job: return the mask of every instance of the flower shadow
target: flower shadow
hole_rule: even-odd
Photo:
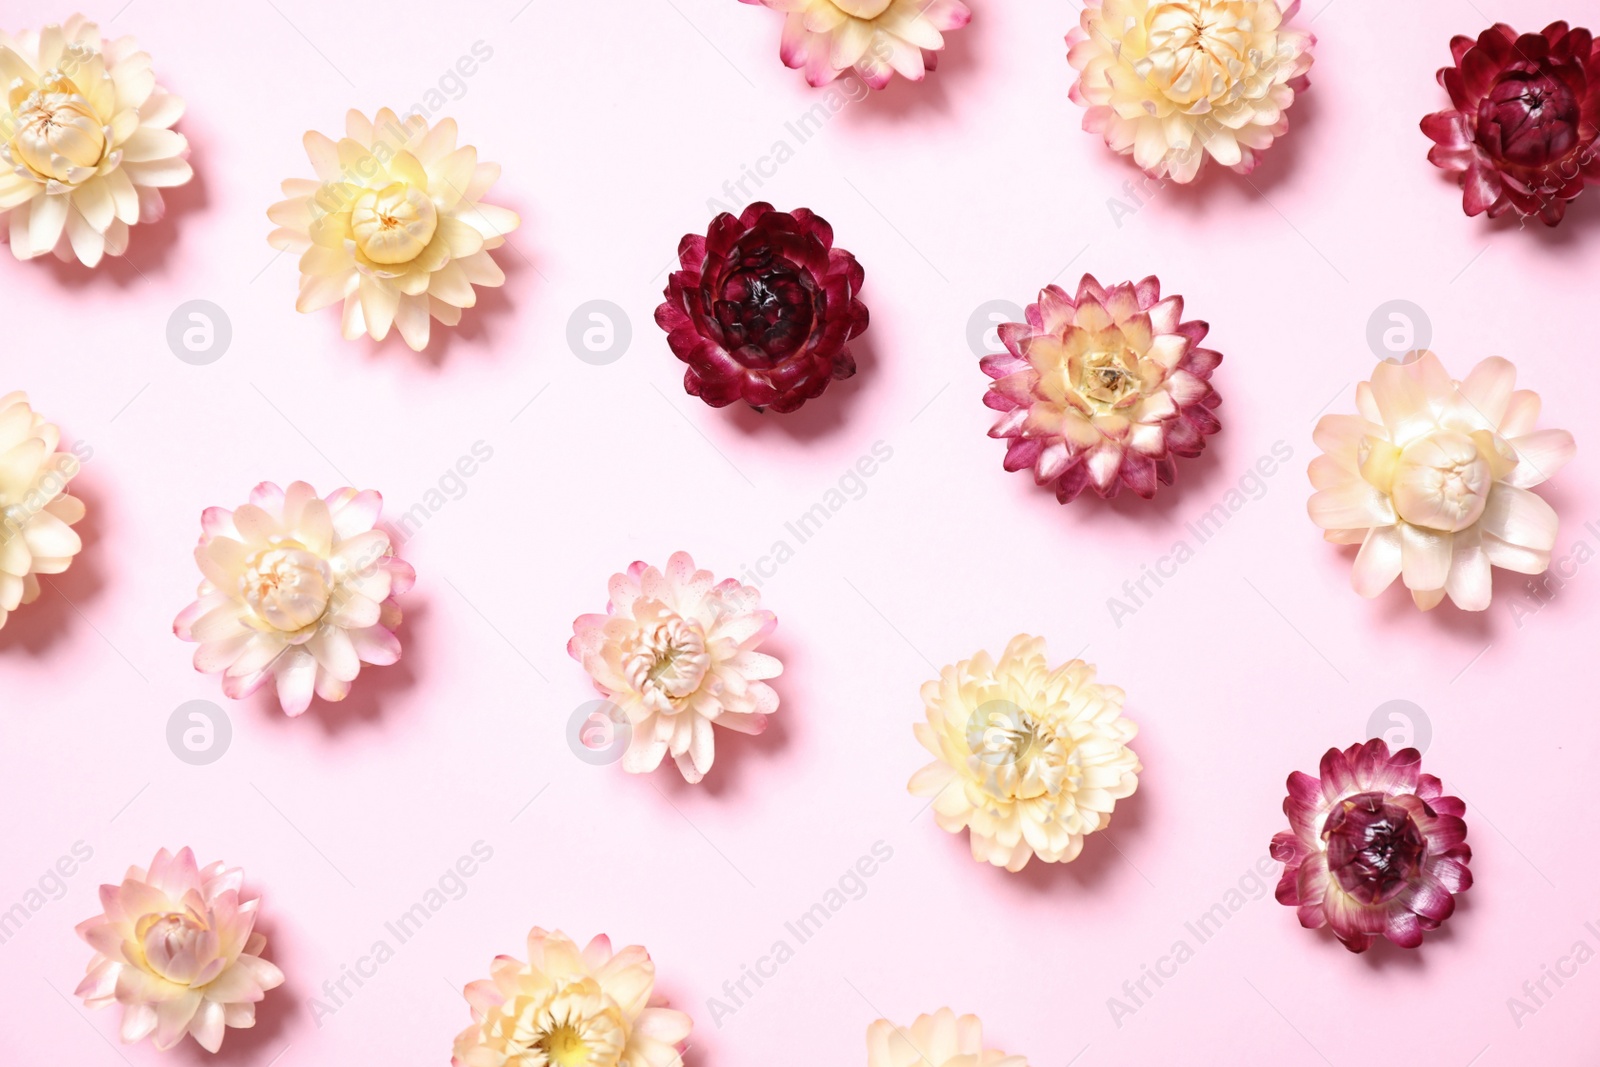
[[[1147,879],[1128,856],[1124,842],[1139,835],[1144,830],[1144,792],[1135,792],[1132,796],[1118,801],[1108,827],[1087,836],[1079,857],[1068,863],[1041,862],[1036,856],[1019,872],[1012,873],[993,867],[992,872],[1038,893],[1057,893],[1068,887],[1086,889],[1104,882],[1114,876],[1111,871],[1125,866],[1132,869],[1136,877]]]
[[[264,957],[278,965],[286,976],[283,984],[267,992],[265,998],[256,1004],[256,1023],[252,1028],[228,1028],[218,1054],[209,1053],[189,1036],[171,1052],[182,1062],[195,1067],[224,1063],[232,1067],[269,1067],[289,1046],[283,1032],[297,1011],[301,997],[294,991],[295,977],[292,971],[274,951],[274,946],[281,944],[275,922],[258,917],[254,928],[268,937]]]
[[[104,518],[102,506],[97,502],[98,492],[80,476],[71,483],[69,494],[85,502],[85,516],[74,528],[84,546],[65,573],[40,576],[41,595],[33,604],[19,607],[0,630],[0,658],[18,650],[26,655],[41,655],[68,633],[71,627],[82,622],[80,608],[98,596],[105,583],[99,556]]]
[[[791,729],[796,717],[793,707],[783,703],[783,675],[768,682],[780,695],[779,711],[768,717],[765,729],[758,735],[748,735],[717,727],[714,765],[699,784],[691,784],[683,779],[670,755],[663,759],[659,779],[651,780],[673,795],[707,795],[715,799],[738,791],[747,780],[761,781],[766,775],[751,760],[767,761],[777,757],[791,742]],[[788,673],[795,670],[795,659],[779,640],[768,639],[759,650],[780,660]]]
[[[808,401],[797,410],[787,413],[760,412],[744,403],[735,404],[728,420],[744,434],[783,433],[802,443],[815,441],[840,430],[846,422],[850,408],[859,403],[866,380],[873,374],[877,360],[875,341],[870,329],[850,342],[849,347],[856,364],[856,372],[851,378],[831,382],[822,395]]]
[[[945,47],[938,55],[937,69],[928,72],[920,82],[909,81],[897,73],[882,90],[867,90],[868,95],[850,110],[861,113],[863,121],[901,121],[921,113],[948,113],[953,99],[952,89],[957,89],[978,76],[976,56],[987,27],[982,18],[975,17],[966,27],[944,33]],[[861,77],[852,70],[843,77]],[[968,6],[974,9],[977,5],[969,1]]]
[[[135,224],[130,230],[128,248],[123,256],[106,256],[98,267],[90,268],[75,259],[65,263],[51,254],[39,258],[54,275],[57,283],[68,288],[85,288],[110,285],[120,289],[127,289],[150,282],[152,275],[165,274],[179,241],[184,217],[204,210],[210,202],[204,168],[191,156],[192,180],[185,185],[160,190],[165,206],[162,218],[156,222]]]
[[[404,648],[400,661],[387,666],[363,664],[360,676],[352,683],[349,695],[342,701],[330,702],[316,696],[301,719],[314,719],[328,736],[337,736],[361,727],[375,727],[395,700],[416,682],[416,664],[425,641],[421,635],[427,631],[423,621],[430,615],[430,605],[412,593],[402,600],[403,619],[397,632]],[[256,696],[259,712],[280,728],[289,729],[294,722],[283,714],[273,682],[269,681]]]

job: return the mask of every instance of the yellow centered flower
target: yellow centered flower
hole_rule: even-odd
[[[42,80],[43,88],[27,95],[17,113],[18,126],[11,142],[15,158],[43,179],[74,184],[86,177],[99,165],[107,147],[107,135],[90,104],[71,81],[59,72],[51,72]]]
[[[437,230],[438,218],[436,206],[425,193],[403,182],[395,182],[381,189],[364,191],[355,202],[351,217],[351,228],[359,248],[368,259],[378,264],[391,265],[411,262],[426,248]]]

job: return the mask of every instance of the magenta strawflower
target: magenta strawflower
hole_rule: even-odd
[[[1536,216],[1550,227],[1560,222],[1568,204],[1589,183],[1600,181],[1600,153],[1595,144],[1600,131],[1600,55],[1590,31],[1557,21],[1540,32],[1519,35],[1508,25],[1496,24],[1475,39],[1458,35],[1450,41],[1454,65],[1438,71],[1438,80],[1450,95],[1452,107],[1423,118],[1420,128],[1435,144],[1428,157],[1437,167],[1460,174],[1466,214],[1498,217],[1513,209],[1522,217]]]
[[[1349,951],[1362,953],[1381,935],[1405,949],[1420,946],[1424,932],[1436,929],[1455,911],[1455,896],[1472,886],[1464,802],[1443,793],[1439,778],[1420,773],[1420,753],[1412,747],[1392,753],[1380,738],[1342,750],[1332,748],[1322,757],[1318,779],[1297,771],[1290,774],[1284,808],[1292,830],[1274,835],[1270,854],[1285,865],[1275,896],[1280,903],[1297,908],[1300,924],[1309,930],[1329,926]]]
[[[678,247],[682,269],[673,273],[656,317],[675,355],[686,364],[685,389],[718,408],[742,401],[759,410],[789,413],[823,393],[830,381],[851,377],[857,369],[847,343],[868,328],[868,310],[858,297],[865,272],[850,253],[833,247],[833,231],[826,221],[805,208],[782,213],[765,203],[754,203],[737,216],[725,212],[715,218],[706,236],[686,235]]]
[[[1125,486],[1142,498],[1153,497],[1158,483],[1173,484],[1177,457],[1196,457],[1221,425],[1212,410],[1222,402],[1208,380],[1222,355],[1199,346],[1209,329],[1205,321],[1181,321],[1184,301],[1178,296],[1161,297],[1159,281],[1154,277],[1107,287],[1085,274],[1074,297],[1051,284],[1027,310],[1025,323],[1005,323],[997,331],[1008,351],[986,357],[980,366],[994,380],[985,397],[985,405],[1002,413],[989,436],[1008,440],[1005,470],[1031,469],[1038,485],[1053,484],[1059,501],[1066,504],[1087,489],[1112,498]]]

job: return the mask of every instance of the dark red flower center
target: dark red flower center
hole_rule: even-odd
[[[1387,901],[1400,892],[1419,871],[1426,849],[1426,839],[1408,811],[1380,792],[1367,792],[1343,799],[1331,810],[1323,829],[1329,868],[1343,890],[1364,904],[1373,905]]]
[[[1479,129],[1496,131],[1500,158],[1518,166],[1539,167],[1562,158],[1579,143],[1580,104],[1572,90],[1562,81],[1538,70],[1512,70],[1505,73],[1479,105]]]
[[[714,294],[713,313],[722,327],[726,349],[742,366],[757,370],[770,368],[800,349],[811,334],[817,313],[814,281],[809,273],[778,256],[765,244],[757,248],[745,250],[721,281],[720,290]]]

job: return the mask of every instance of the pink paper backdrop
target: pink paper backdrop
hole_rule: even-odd
[[[89,954],[71,927],[96,911],[96,887],[166,845],[244,866],[264,900],[270,955],[288,974],[253,1032],[229,1031],[220,1063],[285,1066],[443,1062],[468,1013],[458,990],[537,924],[649,947],[664,991],[695,1016],[693,1067],[864,1062],[864,1028],[948,1005],[981,1014],[995,1043],[1041,1064],[1593,1064],[1600,985],[1600,860],[1593,851],[1597,570],[1581,564],[1545,604],[1503,575],[1488,613],[1415,612],[1401,592],[1369,603],[1348,589],[1349,553],[1325,544],[1304,513],[1312,422],[1370,372],[1369,317],[1397,298],[1425,311],[1435,347],[1458,375],[1488,354],[1510,356],[1581,452],[1545,493],[1564,517],[1557,555],[1586,559],[1600,547],[1593,320],[1600,191],[1589,192],[1555,233],[1464,218],[1456,189],[1427,163],[1417,120],[1444,100],[1433,79],[1452,34],[1593,13],[1548,2],[1392,4],[1334,0],[1300,15],[1320,36],[1312,89],[1292,110],[1293,130],[1249,181],[1215,172],[1194,189],[1156,189],[1080,129],[1062,44],[1075,4],[981,1],[935,77],[844,106],[797,137],[801,117],[825,98],[777,62],[778,15],[727,0],[635,0],[622,4],[110,0],[90,12],[150,50],[163,83],[186,98],[198,181],[100,273],[0,259],[5,328],[0,391],[19,386],[94,454],[75,486],[91,507],[80,562],[0,635],[0,805],[6,825],[0,908],[25,912],[0,948],[0,1059],[9,1064],[158,1062],[149,1047],[115,1048],[116,1012],[86,1013],[70,996]],[[1214,328],[1225,431],[1156,501],[1060,506],[1002,466],[968,329],[978,308],[1087,271],[1111,280],[1156,273]],[[511,279],[425,355],[340,341],[336,313],[295,314],[295,263],[264,242],[280,178],[309,175],[301,133],[340,130],[346,108],[427,104],[434,90],[484,157],[505,164],[496,196],[525,219],[501,260]],[[204,506],[238,504],[259,479],[380,488],[395,514],[422,505],[401,665],[364,674],[350,702],[285,720],[264,697],[230,705],[169,630],[197,580],[190,554]],[[976,864],[903,787],[925,757],[911,735],[921,681],[1020,630],[1046,635],[1057,658],[1081,654],[1128,691],[1145,770],[1139,791],[1077,863],[1011,875]],[[573,616],[602,609],[611,572],[682,548],[722,575],[764,566],[763,595],[780,616],[781,712],[763,738],[721,735],[716,768],[702,788],[580,763],[564,739],[570,715],[595,694],[564,650]],[[711,410],[689,397],[652,317],[676,245],[748,171],[745,192],[821,212],[865,266],[872,320],[855,377],[791,418]],[[1288,773],[1362,738],[1375,728],[1426,744],[1425,764],[1468,802],[1476,885],[1423,952],[1350,955],[1272,901],[1267,853]],[[196,698],[226,705],[232,745],[206,767],[176,759],[165,732],[175,708]],[[168,317],[195,298],[225,310],[233,341],[219,361],[194,367],[168,350]],[[593,299],[624,309],[632,344],[608,366],[576,358],[568,318]],[[10,30],[64,17],[69,9],[23,0],[3,16]],[[804,944],[785,927],[819,902],[841,905]],[[429,900],[441,904],[403,945],[385,925]],[[820,502],[832,516],[803,543],[786,525]],[[748,967],[768,974],[737,1007],[724,988]],[[1188,526],[1219,504],[1228,517],[1202,541]],[[847,873],[875,848],[893,855],[857,883]],[[476,847],[493,855],[458,882],[447,874]],[[451,471],[476,447],[493,455],[459,481]],[[875,449],[889,455],[868,478],[851,473]],[[1160,571],[1135,606],[1122,586]],[[205,1059],[191,1041],[167,1063]]]

